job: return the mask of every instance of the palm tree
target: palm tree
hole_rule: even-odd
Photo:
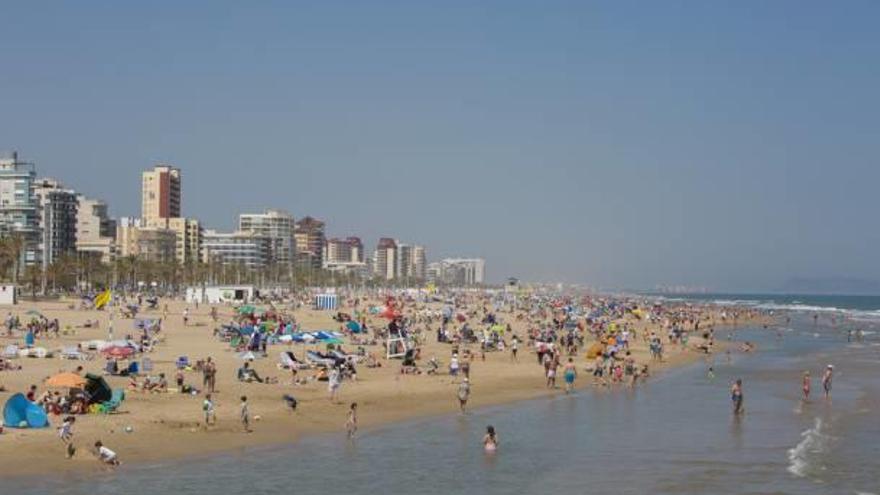
[[[0,243],[0,255],[5,259],[7,263],[11,264],[12,272],[12,281],[13,285],[17,286],[20,272],[23,253],[26,244],[25,237],[20,233],[14,233],[4,237]]]

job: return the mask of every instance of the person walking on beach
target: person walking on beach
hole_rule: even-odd
[[[470,386],[469,379],[465,378],[459,385],[457,394],[459,400],[460,410],[462,414],[466,414],[466,406],[469,398],[470,392]]]
[[[213,361],[211,357],[208,357],[203,367],[203,388],[210,393],[215,393],[216,374],[217,370],[216,365]]]
[[[811,376],[809,371],[804,371],[802,378],[802,383],[803,401],[808,401],[809,399],[811,388]]]
[[[205,420],[205,424],[206,430],[208,426],[216,423],[216,416],[215,407],[214,403],[212,399],[212,394],[208,393],[205,397],[202,408],[203,410]]]
[[[822,380],[825,398],[827,400],[829,400],[832,386],[833,372],[833,365],[828,364],[824,373]]]
[[[493,425],[487,426],[487,431],[483,438],[482,442],[484,447],[485,452],[489,453],[493,453],[497,450],[498,444],[498,437]]]
[[[573,388],[574,383],[577,376],[576,366],[573,362],[573,358],[569,357],[564,369],[565,390],[566,394],[570,394]]]
[[[241,396],[240,409],[240,419],[245,433],[251,433],[250,424],[250,416],[248,404],[248,400],[246,396]]]
[[[345,425],[347,432],[347,436],[349,439],[353,439],[356,433],[358,428],[357,411],[358,406],[356,402],[352,402],[350,406],[348,417]]]
[[[66,458],[69,459],[73,457],[75,453],[75,448],[72,442],[73,436],[73,426],[76,420],[76,416],[67,416],[63,421],[62,425],[59,428],[59,437],[65,445],[66,453]]]
[[[337,402],[340,385],[341,376],[337,367],[333,367],[330,372],[328,378],[328,384],[329,398],[332,403]]]
[[[183,313],[183,325],[184,327],[188,326],[189,316],[189,307],[185,307]]]
[[[740,415],[743,411],[743,392],[742,381],[741,379],[737,379],[731,388],[731,399],[733,403],[733,411],[734,415]]]
[[[515,334],[512,338],[511,343],[511,361],[516,362],[518,362],[517,357],[517,356],[519,341],[516,335]]]

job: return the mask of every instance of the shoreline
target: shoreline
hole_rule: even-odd
[[[157,348],[154,354],[157,368],[164,369],[183,348],[194,356],[213,355],[220,366],[218,377],[218,425],[205,432],[199,425],[201,396],[190,399],[173,393],[163,394],[128,393],[120,414],[94,417],[90,414],[77,423],[75,433],[78,452],[74,459],[64,459],[62,444],[55,431],[59,419],[51,417],[51,428],[36,430],[6,429],[0,437],[0,454],[7,460],[0,468],[2,476],[25,477],[50,473],[60,475],[74,471],[97,472],[103,469],[86,447],[98,438],[120,455],[123,467],[141,463],[166,462],[229,454],[254,448],[274,448],[293,445],[306,436],[338,432],[342,438],[348,401],[359,402],[359,427],[368,431],[396,422],[443,416],[458,411],[454,385],[449,375],[401,375],[396,373],[399,360],[373,370],[361,368],[358,383],[344,382],[341,392],[341,404],[331,404],[326,397],[326,386],[320,382],[298,387],[281,380],[278,385],[240,384],[231,379],[235,358],[207,333],[207,326],[192,326],[185,329],[173,324],[174,316],[169,316],[172,323],[166,332],[169,348]],[[519,363],[510,363],[508,353],[489,352],[486,361],[475,360],[472,366],[472,393],[468,409],[479,409],[564,394],[563,387],[547,389],[534,353],[524,347]],[[670,352],[661,366],[651,362],[651,380],[674,369],[698,362],[707,355],[669,345]],[[243,433],[237,421],[237,398],[240,393],[252,398],[251,413],[262,418],[251,423],[255,433]],[[579,376],[576,388],[580,394],[595,389],[585,368],[582,348],[576,358]],[[280,347],[273,346],[269,358],[256,361],[254,366],[265,376],[279,373],[270,366]],[[283,393],[293,393],[299,401],[298,411],[290,413],[282,409],[280,398]],[[308,320],[326,318],[328,314],[304,311],[301,318],[309,329],[327,323]],[[423,346],[423,359],[447,349],[449,345],[430,343]],[[647,350],[639,338],[632,352],[641,362],[646,362]],[[208,309],[204,306],[190,315],[197,324],[207,319]],[[755,327],[767,320],[738,321],[738,328]],[[716,357],[731,344],[716,337]],[[0,383],[8,384],[12,371],[0,373]],[[54,360],[39,360],[68,366],[80,363]],[[196,382],[196,373],[189,373],[186,380]],[[128,425],[135,425],[132,433],[123,432]],[[114,388],[120,385],[119,379],[110,379]],[[715,324],[716,329],[725,330],[731,327]],[[93,369],[97,361],[89,361],[87,367]],[[300,355],[300,347],[293,346],[294,352]],[[28,365],[36,360],[27,360],[23,364]],[[609,390],[628,386],[616,385]]]

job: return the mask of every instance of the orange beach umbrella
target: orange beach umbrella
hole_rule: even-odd
[[[52,387],[71,388],[73,387],[80,388],[84,386],[86,382],[84,378],[74,373],[68,372],[60,373],[49,378],[46,382],[46,386]]]

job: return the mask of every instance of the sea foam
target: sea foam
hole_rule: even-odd
[[[801,433],[802,440],[794,447],[788,450],[788,456],[789,462],[788,471],[794,475],[800,477],[805,477],[811,470],[814,466],[815,459],[827,450],[828,437],[823,430],[823,423],[821,419],[817,417],[813,427]]]

